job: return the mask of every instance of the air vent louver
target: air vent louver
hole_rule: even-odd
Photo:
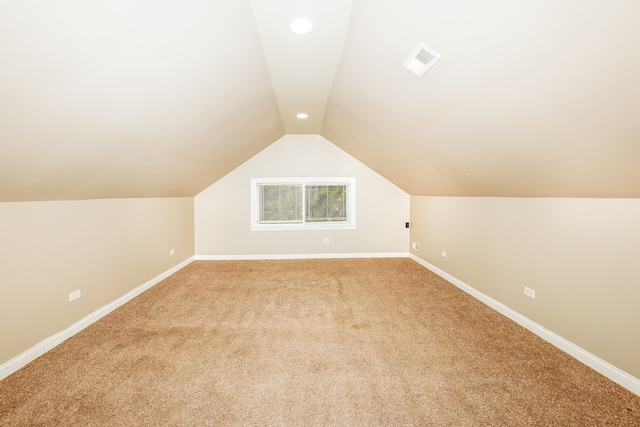
[[[440,55],[422,43],[421,42],[404,64],[403,66],[418,77],[422,77],[428,69],[432,67],[441,57]]]

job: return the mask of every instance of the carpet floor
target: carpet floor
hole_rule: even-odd
[[[640,397],[624,389],[478,301],[410,259],[327,259],[268,261],[196,261],[0,382],[0,426],[11,426],[517,426],[640,426]]]

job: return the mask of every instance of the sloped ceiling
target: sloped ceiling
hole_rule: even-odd
[[[329,98],[322,134],[411,194],[426,195],[612,197],[640,197],[640,58],[638,46],[640,39],[640,1],[623,1],[610,4],[595,0],[491,1],[456,0],[452,1],[355,1],[342,57]],[[419,80],[400,67],[417,43],[423,42],[444,57]]]
[[[640,2],[561,1],[309,0],[0,0],[0,201],[135,197],[193,196],[286,133],[319,133],[413,195],[596,197],[640,197],[640,58],[638,54]],[[444,57],[420,79],[400,66],[421,41]],[[294,16],[309,16],[316,27],[311,34],[295,35],[286,28]],[[296,112],[310,113],[306,121],[293,117]]]
[[[164,0],[0,0],[0,200],[41,200],[131,197],[193,196],[283,135],[284,130],[252,11],[248,1]]]

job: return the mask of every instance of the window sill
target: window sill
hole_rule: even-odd
[[[255,225],[251,226],[251,231],[303,231],[326,230],[351,230],[356,229],[356,226],[352,224],[306,224],[302,225],[292,224],[266,224],[264,225]]]

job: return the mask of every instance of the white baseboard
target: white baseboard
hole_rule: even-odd
[[[496,300],[486,295],[469,285],[446,272],[411,253],[409,257],[459,288],[510,319],[514,321],[566,353],[635,394],[640,396],[640,380],[603,360],[524,316]]]
[[[343,258],[404,258],[409,257],[480,301],[519,324],[540,337],[630,391],[640,396],[640,380],[590,353],[578,346],[524,316],[437,267],[422,259],[412,254],[403,252],[395,253],[357,253],[335,254],[290,254],[268,255],[197,255],[188,259],[136,288],[120,298],[97,310],[65,329],[44,340],[0,366],[0,381],[61,343],[140,294],[186,266],[195,260],[257,260]]]
[[[184,261],[134,289],[125,295],[115,300],[90,314],[61,331],[49,337],[17,356],[8,361],[0,366],[0,380],[2,380],[61,343],[119,307],[194,261],[195,257],[192,257]]]
[[[195,260],[278,260],[301,259],[325,259],[348,258],[407,258],[410,254],[407,252],[390,252],[388,253],[329,253],[307,254],[274,254],[266,255],[262,254],[248,255],[196,255]]]

